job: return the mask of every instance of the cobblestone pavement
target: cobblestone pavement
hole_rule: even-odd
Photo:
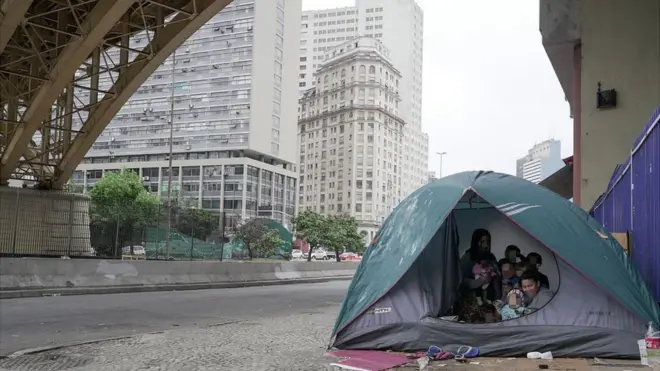
[[[226,371],[305,371],[338,370],[330,365],[335,359],[324,356],[331,328],[338,309],[334,304],[322,309],[307,313],[200,327],[183,327],[156,333],[139,335],[119,340],[110,340],[10,358],[0,359],[0,371]],[[650,370],[650,368],[639,368],[638,361],[613,361],[607,365],[594,365],[593,360],[577,359],[559,359],[552,361],[517,359],[478,358],[473,360],[474,364],[458,364],[454,361],[433,362],[426,371],[520,371],[539,370],[539,363],[546,363],[549,371],[613,371]],[[401,371],[418,370],[417,364],[401,367]]]
[[[153,334],[138,335],[130,338],[70,347],[41,353],[0,360],[0,370],[5,371],[172,371],[276,370],[299,371],[332,370],[329,359],[324,357],[330,331],[338,309],[331,307],[317,312],[219,325],[202,328],[180,328]]]
[[[0,308],[0,355],[7,355],[28,349],[163,331],[178,328],[204,327],[211,324],[224,323],[234,320],[258,320],[265,317],[278,317],[301,313],[315,312],[321,309],[339,307],[348,287],[349,281],[333,281],[335,282],[227,289],[114,294],[110,295],[87,295],[1,300]],[[336,312],[330,316],[336,317]]]

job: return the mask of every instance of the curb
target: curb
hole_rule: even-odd
[[[0,299],[11,299],[48,296],[94,295],[103,294],[132,293],[170,291],[239,288],[262,286],[269,286],[295,284],[321,283],[333,281],[342,281],[351,280],[353,276],[345,276],[276,280],[249,281],[229,282],[213,282],[207,283],[185,284],[145,285],[123,286],[84,287],[64,288],[37,288],[13,290],[0,290]]]

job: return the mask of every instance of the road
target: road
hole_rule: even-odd
[[[347,280],[315,284],[302,284],[261,287],[191,291],[48,297],[0,300],[0,339],[1,355],[6,355],[20,350],[167,330],[179,328],[202,327],[240,321],[311,314],[332,307],[335,315],[348,286]]]

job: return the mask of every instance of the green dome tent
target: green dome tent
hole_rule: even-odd
[[[552,351],[556,356],[629,358],[639,357],[637,340],[642,338],[648,321],[660,323],[660,310],[641,277],[614,238],[583,210],[548,189],[516,177],[492,172],[464,172],[440,179],[417,190],[397,206],[379,231],[378,236],[367,250],[353,278],[335,324],[331,346],[342,349],[370,349],[423,350],[432,345],[447,347],[459,345],[477,346],[484,356],[520,356],[532,351]],[[486,228],[492,234],[492,252],[500,259],[507,245],[516,244],[525,253],[536,252],[544,256],[540,271],[549,277],[554,297],[548,304],[534,313],[512,320],[482,324],[461,323],[447,317],[462,279],[459,270],[459,259],[469,247],[471,234],[476,228]]]

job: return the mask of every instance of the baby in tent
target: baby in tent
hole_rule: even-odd
[[[480,279],[490,277],[497,277],[497,269],[489,262],[496,261],[495,257],[490,253],[482,253],[480,261],[474,265],[472,272],[476,279]],[[477,301],[480,306],[485,303],[492,304],[488,299],[488,295],[487,295],[490,283],[482,285],[480,296],[477,296]]]
[[[498,302],[497,305],[502,320],[514,319],[526,314],[526,309],[523,305],[524,294],[521,290],[517,289],[513,289],[509,291],[506,297],[506,302]]]

